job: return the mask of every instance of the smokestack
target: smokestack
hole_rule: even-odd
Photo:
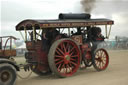
[[[96,0],[83,0],[81,1],[82,7],[86,13],[91,13],[91,12],[95,6],[95,4]]]
[[[62,19],[60,20],[65,19],[90,19],[91,15],[89,14],[84,13],[78,14],[73,14],[75,13],[71,14],[60,13],[59,15],[59,19]]]

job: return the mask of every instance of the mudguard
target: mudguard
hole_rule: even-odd
[[[17,71],[21,71],[20,70],[17,64],[14,62],[8,59],[0,58],[0,64],[7,63],[13,65]]]

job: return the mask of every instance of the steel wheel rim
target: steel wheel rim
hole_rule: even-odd
[[[109,61],[109,57],[107,53],[104,49],[100,49],[96,51],[95,58],[95,63],[98,68],[102,70],[106,69],[108,65]]]
[[[76,72],[79,67],[80,63],[80,54],[78,46],[76,45],[77,44],[69,40],[65,40],[61,42],[57,47],[55,51],[55,55],[54,60],[55,58],[55,63],[57,70],[61,75],[66,76],[70,76]]]

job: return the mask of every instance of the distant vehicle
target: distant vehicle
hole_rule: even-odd
[[[85,67],[89,67],[93,65],[94,67],[97,71],[101,71],[106,69],[109,63],[109,56],[107,52],[104,48],[101,48],[97,49],[98,44],[102,42],[109,37],[111,29],[111,27],[114,23],[114,21],[113,20],[105,19],[90,19],[91,15],[89,14],[59,14],[59,19],[51,20],[34,20],[30,19],[28,20],[24,20],[17,25],[16,27],[16,31],[19,31],[23,38],[26,44],[26,47],[28,51],[25,54],[26,61],[31,68],[32,71],[39,75],[46,75],[52,73],[60,77],[65,77],[72,76],[80,67],[84,63]],[[101,28],[98,26],[105,26],[106,36],[105,38],[101,33]],[[108,26],[110,26],[110,30],[107,29]]]
[[[12,36],[3,36],[1,37],[0,38],[0,85],[13,85],[15,82],[17,75],[16,76],[16,71],[20,71],[19,70],[18,64],[17,66],[16,63],[13,61],[12,56],[16,56],[16,50],[14,49],[12,49],[12,42],[13,38],[14,40],[18,39]],[[6,48],[8,44],[9,42],[9,47],[7,50]],[[3,40],[5,40],[5,45],[3,45]]]

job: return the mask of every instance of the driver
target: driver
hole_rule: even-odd
[[[101,33],[101,28],[99,27],[91,27],[88,33],[88,41],[92,43],[92,52],[96,49],[98,44],[102,41],[104,41],[105,38],[104,37]]]
[[[56,37],[58,34],[59,36],[59,31],[58,31],[54,28],[46,28],[48,29],[44,29],[42,32],[42,36],[43,50],[49,51],[48,50],[50,47],[53,41]]]
[[[92,27],[91,30],[91,39],[94,41],[104,41],[105,38],[104,37],[101,33],[101,28],[99,27]]]

